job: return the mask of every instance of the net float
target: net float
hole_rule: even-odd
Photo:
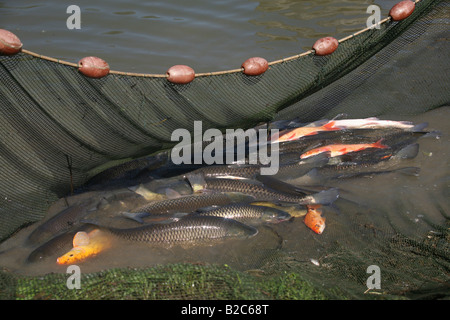
[[[97,57],[91,56],[90,57],[86,57],[80,60],[78,64],[79,66],[79,71],[86,76],[92,78],[101,78],[109,74],[110,69],[108,63],[106,62],[102,59]]]
[[[195,72],[191,67],[184,65],[174,65],[168,69],[166,73],[167,77],[167,80],[173,83],[178,84],[185,84],[189,83],[194,80],[195,76]]]
[[[259,75],[263,73],[267,70],[269,66],[267,60],[263,58],[259,57],[253,57],[248,59],[243,63],[241,67],[244,68],[244,74],[251,76],[255,76]]]
[[[415,8],[415,1],[406,0],[398,3],[392,7],[389,13],[389,14],[392,18],[395,21],[399,21],[404,19],[411,15]]]
[[[0,30],[0,54],[5,55],[12,55],[17,53],[21,51],[22,48],[22,44],[19,38],[13,33],[7,30],[1,29]]]
[[[332,37],[325,37],[318,40],[314,43],[313,48],[315,50],[315,54],[321,56],[327,55],[333,53],[337,48],[339,44],[338,40]]]

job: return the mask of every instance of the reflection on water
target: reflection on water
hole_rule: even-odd
[[[42,0],[30,5],[24,0],[17,0],[13,2],[0,2],[0,28],[7,29],[17,34],[24,44],[25,49],[72,62],[78,62],[82,57],[92,55],[101,57],[107,61],[113,70],[149,73],[164,73],[173,64],[188,64],[198,72],[203,72],[234,69],[251,56],[261,56],[270,61],[297,54],[310,48],[317,38],[330,35],[341,38],[365,27],[368,15],[366,11],[368,5],[375,3],[381,7],[382,18],[386,16],[390,8],[395,4],[396,0],[364,1],[293,1],[286,0],[272,1],[238,0],[216,1],[184,1],[182,5],[176,0],[154,1],[133,0],[125,2],[116,0],[101,3],[83,0],[50,2]],[[81,30],[68,30],[65,23],[68,17],[67,6],[77,4],[81,10]]]

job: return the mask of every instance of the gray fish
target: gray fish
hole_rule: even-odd
[[[233,219],[245,223],[261,223],[259,222],[277,223],[291,219],[291,215],[285,211],[280,210],[272,207],[237,203],[224,206],[214,209],[205,211],[201,211],[194,213],[194,215],[203,216],[214,216],[221,217],[229,219]]]
[[[233,202],[247,202],[255,200],[251,196],[240,193],[226,193],[212,192],[214,193],[195,194],[172,199],[168,199],[149,203],[135,209],[130,212],[123,212],[122,215],[142,223],[142,218],[153,215],[165,214],[175,212],[181,212],[188,213],[203,207],[228,205]]]
[[[256,164],[255,165],[245,164],[233,164],[231,165],[213,165],[200,168],[189,173],[190,175],[195,174],[203,174],[205,178],[222,178],[231,177],[253,179],[261,173],[261,170],[264,166]],[[320,154],[316,156],[302,160],[299,160],[299,155],[297,152],[295,163],[289,163],[280,166],[278,172],[273,176],[279,179],[285,177],[296,177],[301,176],[313,168],[317,167],[321,167],[327,164],[329,159],[327,154]]]
[[[54,236],[70,229],[78,225],[81,219],[83,218],[92,211],[96,209],[98,204],[100,203],[100,199],[91,199],[93,200],[88,200],[82,203],[71,206],[63,210],[59,213],[49,219],[39,226],[28,236],[27,240],[27,244],[34,244],[39,243]]]
[[[189,215],[175,222],[164,224],[149,224],[135,228],[129,228],[125,229],[105,227],[99,226],[99,228],[104,229],[117,237],[130,241],[169,245],[174,244],[194,244],[204,242],[209,243],[214,240],[223,240],[227,238],[234,238],[243,239],[251,237],[258,233],[257,229],[237,221],[220,217],[208,216],[191,216]],[[93,222],[85,221],[89,223]]]
[[[338,198],[338,194],[337,190],[333,188],[313,194],[306,194],[302,192],[294,192],[296,186],[292,186],[292,192],[288,193],[282,192],[268,188],[263,184],[252,180],[220,179],[206,179],[202,176],[197,174],[198,175],[188,175],[188,178],[194,190],[211,190],[221,192],[239,192],[253,196],[258,201],[263,201],[286,202],[301,204],[330,204]]]

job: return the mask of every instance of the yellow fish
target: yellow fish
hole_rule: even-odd
[[[73,239],[73,249],[63,255],[57,259],[57,264],[64,265],[78,263],[84,261],[88,258],[94,256],[103,251],[111,247],[112,243],[111,238],[106,234],[98,229],[96,229],[88,233],[83,231],[77,232]]]

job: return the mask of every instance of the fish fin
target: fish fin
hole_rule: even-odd
[[[428,122],[424,122],[413,126],[413,127],[405,131],[417,132],[420,132],[424,130],[428,125]]]
[[[320,119],[322,120],[318,120],[310,123],[304,126],[305,127],[321,127],[325,125],[331,121],[328,119]]]
[[[166,188],[165,191],[166,197],[169,199],[173,199],[182,197],[182,195],[180,193],[175,190],[171,188]]]
[[[194,193],[201,191],[203,191],[206,187],[207,184],[205,178],[203,174],[199,173],[192,173],[190,174],[186,174],[186,178],[187,178],[192,188]]]
[[[73,247],[84,246],[89,244],[90,240],[90,236],[86,232],[82,231],[76,233],[73,239]]]
[[[413,143],[401,149],[395,154],[394,158],[399,159],[412,159],[416,157],[419,151],[419,144],[417,143]]]
[[[344,113],[339,113],[341,114],[338,114],[330,120],[333,120],[331,121],[342,119],[344,119],[348,117],[348,114]]]
[[[385,140],[382,138],[380,139],[376,142],[371,145],[376,148],[380,148],[385,149],[383,148],[388,148],[390,147],[381,143]]]
[[[312,202],[309,204],[312,204],[331,205],[334,201],[338,199],[339,195],[338,189],[334,188],[330,188],[330,189],[322,191],[319,192],[310,196],[312,198]]]
[[[394,170],[397,172],[407,175],[415,176],[419,176],[420,170],[420,168],[418,167],[404,167],[406,168],[401,168]]]
[[[335,121],[331,121],[327,123],[328,124],[323,125],[323,128],[327,130],[339,130],[340,128],[336,126],[336,122]]]
[[[305,195],[306,193],[300,188],[275,178],[271,176],[257,174],[256,179],[266,187],[277,191],[293,195]]]
[[[442,137],[442,132],[438,130],[434,130],[434,131],[427,132],[422,138],[427,138],[431,137],[433,138],[440,139],[441,135]]]
[[[135,221],[142,224],[144,222],[142,218],[149,216],[150,214],[146,212],[121,212],[121,215],[127,218]]]
[[[299,162],[299,164],[315,164],[316,167],[321,167],[327,164],[328,164],[331,153],[330,151],[326,151],[318,154],[304,159]]]

